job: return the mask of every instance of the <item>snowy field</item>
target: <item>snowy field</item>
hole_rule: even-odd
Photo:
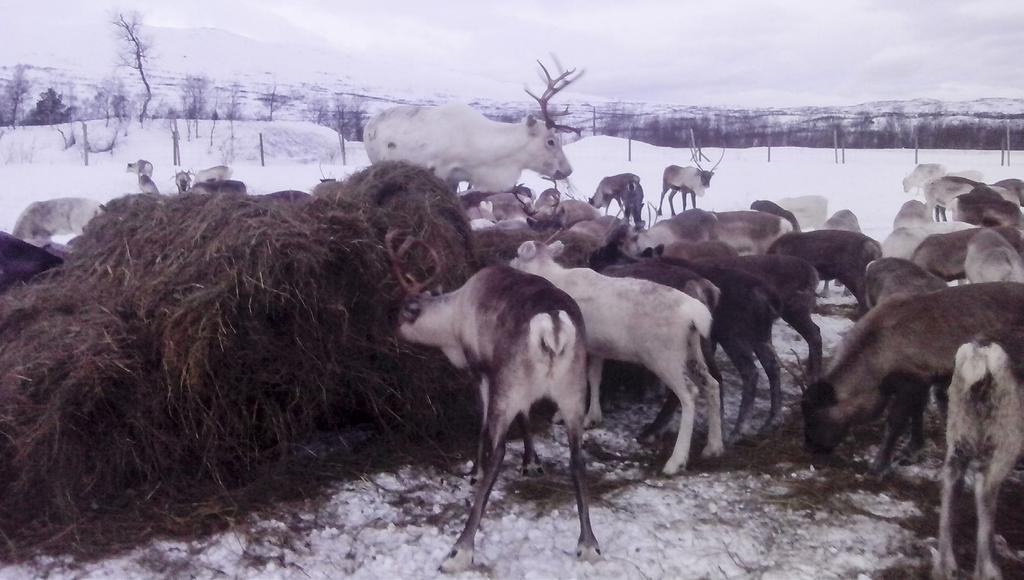
[[[589,482],[593,492],[592,521],[605,557],[597,563],[578,563],[573,555],[579,526],[568,478],[565,431],[556,425],[536,438],[546,475],[528,478],[517,473],[522,445],[513,441],[477,538],[476,567],[462,578],[756,578],[773,579],[874,578],[893,566],[919,566],[934,540],[915,531],[914,519],[937,518],[937,513],[868,480],[863,451],[855,459],[852,492],[848,485],[812,502],[797,492],[812,487],[828,489],[834,473],[803,460],[781,461],[768,470],[728,461],[740,449],[728,448],[725,460],[694,461],[689,470],[674,478],[659,477],[660,449],[639,445],[634,438],[641,425],[653,418],[660,399],[608,404],[603,425],[586,434]],[[50,555],[0,569],[3,578],[127,578],[161,576],[211,578],[428,578],[438,576],[437,568],[463,527],[472,488],[457,464],[447,470],[413,465],[336,484],[327,500],[306,502],[247,519],[225,533],[192,540],[157,540],[105,560],[84,562]],[[881,240],[890,231],[893,214],[910,197],[902,192],[901,180],[913,167],[913,151],[846,151],[846,165],[834,165],[832,150],[773,149],[769,165],[765,149],[728,150],[700,207],[713,210],[746,209],[753,200],[820,193],[831,201],[829,210],[852,209],[867,234]],[[143,130],[133,126],[113,154],[94,154],[89,167],[82,167],[79,149],[64,151],[54,129],[21,129],[0,135],[0,230],[10,231],[20,211],[31,202],[61,196],[81,196],[103,201],[137,189],[134,176],[125,173],[125,164],[141,157],[154,162],[156,182],[164,192],[173,192],[169,131],[159,125]],[[233,155],[225,123],[219,123],[212,147],[205,121],[199,139],[181,146],[185,166],[197,169],[228,161],[254,194],[287,189],[309,190],[322,176],[341,177],[367,164],[361,144],[348,144],[348,164],[342,167],[335,133],[306,123],[236,123]],[[649,200],[659,194],[662,168],[669,163],[686,164],[689,152],[632,143],[633,163],[627,161],[625,140],[597,136],[567,146],[576,198],[587,198],[602,176],[628,171],[640,174]],[[922,151],[921,162],[943,162],[950,170],[979,169],[988,181],[1023,175],[1000,165],[996,152]],[[850,325],[853,300],[834,295],[814,318],[822,328],[826,360]],[[805,343],[781,321],[775,328],[775,348],[788,367],[807,355]],[[940,451],[933,437],[929,459],[923,466],[897,467],[893,478],[935,481]],[[727,426],[735,418],[738,379],[724,358]],[[783,372],[787,414],[798,413],[799,390],[789,373]],[[263,131],[268,165],[260,168],[255,136]],[[767,411],[766,389],[760,391],[755,425]],[[523,181],[534,188],[545,188],[546,182],[524,172]],[[772,455],[770,444],[753,453]],[[103,135],[101,124],[89,134]],[[705,152],[717,160],[718,150]]]

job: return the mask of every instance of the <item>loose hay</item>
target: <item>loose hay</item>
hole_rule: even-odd
[[[0,490],[0,532],[14,540],[25,523],[68,526],[93,510],[108,510],[129,498],[198,501],[196,490],[213,483],[225,491],[246,484],[317,430],[373,421],[385,432],[431,438],[466,425],[473,393],[439,353],[399,343],[392,332],[395,308],[401,295],[381,246],[388,227],[407,229],[439,248],[447,267],[442,286],[456,288],[471,274],[471,237],[466,218],[444,184],[428,172],[401,163],[375,165],[306,204],[269,203],[244,196],[125,197],[114,201],[87,228],[65,266],[31,284],[0,297]]]

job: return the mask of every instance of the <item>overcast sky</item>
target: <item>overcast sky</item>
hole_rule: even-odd
[[[503,80],[532,80],[532,59],[553,52],[565,63],[588,69],[578,90],[605,97],[684,104],[785,106],[811,104],[852,104],[866,101],[923,97],[956,100],[989,97],[1024,97],[1024,0],[940,0],[905,2],[898,0],[817,0],[779,1],[527,0],[511,2],[480,0],[385,0],[377,2],[337,0],[140,0],[130,3],[101,0],[0,0],[6,24],[0,22],[0,65],[4,63],[4,43],[30,38],[25,31],[34,25],[59,32],[52,36],[33,33],[34,42],[47,42],[103,22],[114,7],[140,10],[149,25],[169,27],[215,27],[257,39],[334,48],[346,54],[373,55],[421,69],[437,65]]]

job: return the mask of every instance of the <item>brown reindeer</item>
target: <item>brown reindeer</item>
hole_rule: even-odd
[[[669,194],[670,209],[674,217],[676,214],[673,201],[676,193],[683,192],[683,210],[686,210],[686,196],[688,192],[692,197],[692,207],[696,209],[696,196],[703,196],[710,183],[715,171],[724,157],[725,150],[723,148],[721,157],[710,170],[706,170],[699,164],[700,152],[691,148],[691,157],[697,167],[682,167],[675,165],[670,165],[663,171],[663,188],[657,214],[661,216],[666,193]]]
[[[589,199],[589,203],[596,208],[604,208],[606,215],[611,201],[615,200],[624,212],[624,219],[628,223],[632,220],[633,224],[640,227],[644,224],[641,214],[644,202],[644,193],[640,183],[640,178],[634,173],[623,173],[604,178],[600,181],[593,196]]]
[[[897,441],[910,424],[911,432],[907,455],[914,456],[924,445],[923,414],[928,402],[929,387],[933,384],[948,384],[954,369],[954,360],[957,349],[978,334],[1024,325],[1024,284],[993,282],[946,288],[927,295],[926,299],[893,300],[878,305],[857,322],[844,339],[837,355],[821,380],[810,385],[804,393],[802,403],[806,445],[814,452],[831,452],[843,439],[852,426],[873,420],[889,407],[884,441],[872,464],[872,472],[881,473],[889,468]]]

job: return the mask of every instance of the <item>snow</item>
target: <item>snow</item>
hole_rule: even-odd
[[[700,460],[676,478],[659,477],[657,450],[635,442],[634,435],[656,412],[655,401],[613,404],[605,409],[605,424],[585,434],[589,484],[609,491],[592,496],[592,522],[604,554],[597,563],[578,563],[574,555],[579,526],[568,476],[565,432],[559,425],[537,435],[538,451],[547,473],[536,480],[559,490],[552,499],[538,500],[524,495],[521,487],[535,480],[518,474],[521,444],[513,441],[477,538],[476,567],[461,578],[740,578],[794,579],[867,577],[907,559],[920,539],[901,520],[921,514],[915,504],[877,493],[845,492],[823,505],[785,501],[794,484],[828,480],[830,472],[792,464],[770,475],[737,469],[706,469]],[[432,578],[464,524],[473,487],[457,473],[412,464],[395,471],[368,474],[364,479],[337,483],[327,501],[284,506],[273,514],[254,515],[222,534],[185,541],[156,540],[103,560],[82,563],[63,556],[46,556],[0,569],[2,578],[138,578],[156,575],[265,578]],[[856,213],[866,233],[880,240],[888,233],[894,213],[909,196],[902,192],[901,178],[913,168],[912,151],[847,151],[847,165],[834,165],[830,150],[774,149],[770,165],[764,149],[729,150],[700,206],[712,210],[746,209],[753,200],[819,193],[830,200],[830,212],[846,207]],[[90,167],[81,166],[80,149],[63,150],[60,136],[51,128],[18,129],[0,136],[0,229],[9,231],[21,210],[31,202],[59,196],[81,196],[103,201],[136,188],[134,176],[125,172],[125,163],[143,157],[155,163],[155,181],[166,191],[172,191],[169,130],[156,121],[143,130],[133,125],[112,154],[93,154]],[[219,124],[211,147],[208,122],[201,122],[201,138],[181,144],[186,167],[197,168],[227,162],[255,194],[285,189],[309,190],[323,175],[340,178],[367,164],[361,144],[348,143],[349,165],[342,166],[334,132],[304,122],[236,122],[233,157],[225,123]],[[576,197],[587,197],[602,176],[628,171],[639,174],[655,202],[664,165],[687,162],[687,151],[632,144],[633,162],[627,161],[625,140],[598,136],[567,145]],[[925,151],[921,162],[942,162],[952,169],[980,169],[990,181],[1015,176],[1013,168],[1000,167],[993,152]],[[788,366],[807,356],[806,344],[781,321],[774,329],[775,348]],[[847,318],[817,315],[827,357],[852,325]],[[735,418],[739,397],[736,374],[725,364],[726,426]],[[798,386],[783,372],[787,412],[797,412]],[[263,132],[269,165],[260,168],[255,144]],[[753,424],[759,425],[767,413],[767,397],[760,394]],[[823,302],[849,308],[853,301],[836,293]],[[548,184],[531,173],[522,179],[537,190]],[[101,122],[89,127],[95,141],[105,138]],[[932,467],[907,474],[935,479]]]

